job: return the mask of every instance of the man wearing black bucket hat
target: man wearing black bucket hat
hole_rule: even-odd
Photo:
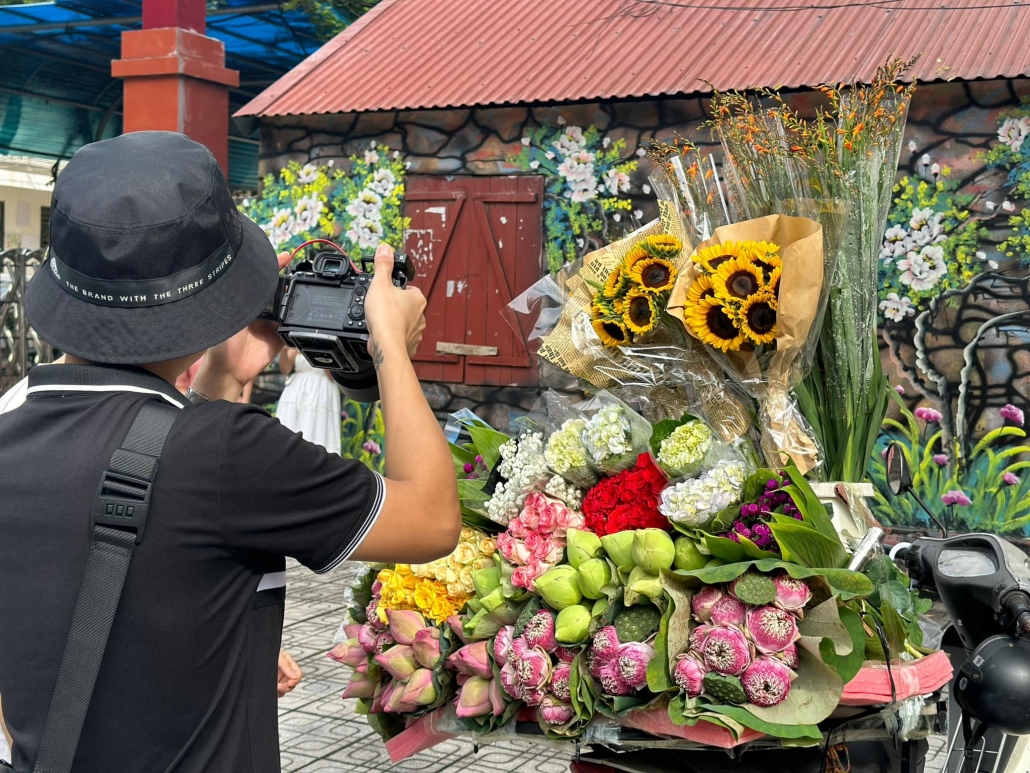
[[[255,407],[234,403],[240,392],[275,356],[281,346],[271,323],[254,321],[272,297],[281,264],[260,228],[237,211],[217,162],[202,146],[174,133],[142,132],[84,146],[57,179],[53,196],[50,257],[26,290],[26,314],[40,336],[65,353],[65,362],[32,370],[24,404],[0,417],[0,689],[17,772],[62,769],[52,749],[71,746],[72,770],[86,773],[279,771],[275,678],[285,598],[285,557],[289,555],[316,572],[327,572],[345,559],[421,563],[448,554],[457,542],[460,517],[449,450],[408,359],[421,338],[425,300],[417,290],[396,288],[390,281],[393,251],[381,245],[366,306],[386,425],[387,479],[304,440]],[[85,717],[77,740],[47,722],[51,698],[79,625],[80,586],[86,588],[99,527],[91,521],[99,480],[121,459],[137,415],[156,404],[169,405],[167,435],[152,482],[144,536],[137,537],[91,696],[79,700]],[[204,361],[187,401],[172,384],[206,350]]]

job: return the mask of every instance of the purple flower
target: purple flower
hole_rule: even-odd
[[[466,474],[470,474],[474,472],[475,466],[471,463],[464,463],[463,469]]]
[[[894,388],[896,392],[900,395],[904,396],[906,393],[906,391],[902,385],[896,385]]]
[[[924,407],[918,407],[915,411],[915,417],[929,423],[939,423],[943,415],[940,412],[932,408]]]
[[[948,455],[944,454],[935,454],[932,458],[935,463],[940,466],[945,466],[949,463],[950,459]]]
[[[772,533],[770,527],[762,522],[752,527],[752,541],[760,548],[768,548],[772,543]]]
[[[475,457],[475,462],[478,466],[479,465],[483,464],[483,458],[480,454]]]
[[[1003,476],[1003,480],[1006,484],[1011,486],[1020,484],[1020,478],[1016,475],[1010,472],[1006,472]]]
[[[946,505],[953,505],[968,506],[972,503],[970,499],[962,490],[953,490],[947,492],[941,497],[941,501]]]
[[[382,453],[381,447],[376,441],[372,440],[367,440],[362,447],[367,452],[378,455]],[[468,469],[467,472],[471,472]]]
[[[777,490],[780,486],[779,482],[774,479],[771,479],[767,482],[765,487],[767,491],[773,491]]]
[[[1024,412],[1019,408],[1011,404],[1006,404],[1000,411],[1001,417],[1012,422],[1022,426],[1024,425]]]

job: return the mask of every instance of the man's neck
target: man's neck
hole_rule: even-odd
[[[147,364],[140,364],[136,366],[153,374],[168,383],[174,385],[177,378],[190,364],[183,365],[183,359]],[[98,363],[74,356],[66,353],[62,358],[65,363],[77,365],[94,365]]]

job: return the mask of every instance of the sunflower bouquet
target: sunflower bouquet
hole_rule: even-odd
[[[594,293],[591,305],[591,324],[601,342],[608,347],[626,346],[643,340],[656,329],[668,298],[679,275],[675,263],[683,248],[683,242],[676,236],[669,234],[653,234],[645,237],[626,253],[625,257],[609,274],[603,286],[598,286]]]

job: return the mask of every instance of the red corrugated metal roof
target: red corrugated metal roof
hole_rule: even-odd
[[[1007,0],[879,0],[874,7],[869,0],[704,0],[671,0],[662,3],[639,0],[386,0],[247,105],[239,114],[271,116],[609,99],[707,92],[701,77],[723,90],[758,86],[805,87],[832,81],[868,78],[889,57],[923,54],[914,74],[920,81],[1009,77],[1030,75],[1030,3]]]

